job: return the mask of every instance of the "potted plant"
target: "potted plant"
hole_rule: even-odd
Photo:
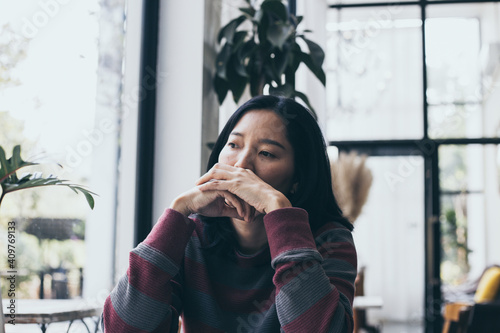
[[[315,76],[325,85],[326,77],[322,67],[324,59],[324,52],[320,46],[306,37],[307,30],[299,32],[297,28],[303,17],[292,15],[281,0],[264,0],[260,6],[252,5],[251,0],[246,0],[248,7],[239,8],[242,14],[225,25],[219,31],[218,38],[221,48],[216,57],[216,70],[213,85],[221,105],[230,90],[236,103],[240,99],[247,85],[252,96],[263,95],[266,88],[270,94],[281,95],[287,97],[298,97],[314,112],[306,95],[299,91],[295,90],[294,77],[300,64],[304,63]],[[303,42],[301,47],[299,40]],[[308,48],[305,52],[303,47]]]
[[[69,183],[65,180],[61,180],[51,175],[44,177],[38,172],[33,173],[29,172],[24,174],[20,177],[18,177],[17,172],[24,167],[36,165],[38,163],[24,161],[21,157],[21,147],[18,145],[13,148],[13,152],[11,157],[7,159],[4,149],[0,146],[0,185],[1,189],[0,198],[0,206],[4,197],[9,193],[25,189],[46,186],[64,186],[69,188],[76,193],[81,192],[85,197],[91,209],[93,209],[95,202],[93,197],[94,193],[79,185]]]

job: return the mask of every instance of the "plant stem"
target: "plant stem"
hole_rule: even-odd
[[[2,190],[2,194],[0,196],[0,205],[1,207],[1,203],[5,195],[5,194]]]

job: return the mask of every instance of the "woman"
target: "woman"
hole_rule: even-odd
[[[208,172],[198,180],[195,187],[177,197],[161,217],[147,238],[130,253],[130,267],[106,301],[103,316],[105,332],[178,332],[178,315],[182,315],[184,332],[281,332],[352,332],[352,305],[356,272],[356,254],[351,234],[352,226],[342,215],[333,195],[325,143],[318,125],[308,111],[294,100],[271,96],[259,96],[248,101],[232,115],[216,142],[208,164]]]

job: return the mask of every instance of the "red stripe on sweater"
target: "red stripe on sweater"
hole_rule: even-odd
[[[171,288],[170,284],[171,276],[161,269],[142,258],[136,254],[131,252],[130,255],[130,263],[127,272],[129,284],[142,293],[152,298],[161,302],[170,303],[171,299]],[[151,276],[155,277],[155,283],[152,283]]]
[[[168,255],[175,263],[180,264],[184,255],[185,246],[196,226],[194,222],[182,214],[172,209],[167,209],[160,218],[144,242],[154,248],[164,253],[168,253]]]
[[[184,262],[184,267],[186,272],[196,272],[196,274],[187,274],[184,279],[185,279],[184,285],[192,287],[199,291],[204,293],[209,294],[211,289],[210,284],[211,279],[210,278],[207,271],[206,266],[195,261],[190,259],[189,257],[185,257]]]
[[[105,302],[104,307],[103,315],[104,319],[105,333],[126,333],[130,332],[137,333],[147,333],[147,331],[140,330],[134,327],[129,325],[125,322],[122,319],[115,311],[111,301],[111,300],[109,295]]]
[[[357,265],[357,260],[355,247],[350,243],[346,242],[338,243],[333,243],[327,242],[318,247],[318,250],[322,257],[326,259],[332,257],[336,259],[345,261],[349,263],[354,267],[358,266]]]
[[[322,269],[319,265],[318,261],[314,260],[308,260],[310,261],[294,262],[288,262],[278,265],[273,280],[278,292],[281,287],[287,284],[306,270],[314,267],[314,272],[310,273],[316,275]],[[304,273],[304,275],[299,277],[300,279],[304,280],[308,279],[309,273]]]
[[[346,280],[338,278],[332,277],[330,279],[330,283],[335,286],[338,290],[338,291],[344,295],[349,299],[351,306],[353,301],[354,295],[354,288],[353,284]]]

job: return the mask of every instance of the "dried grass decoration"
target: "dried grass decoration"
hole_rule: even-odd
[[[331,158],[331,171],[334,195],[345,217],[352,223],[357,219],[361,212],[363,207],[367,200],[369,192],[373,179],[372,172],[365,165],[367,155],[357,155],[354,151],[348,154],[341,152],[338,159],[334,161]]]

